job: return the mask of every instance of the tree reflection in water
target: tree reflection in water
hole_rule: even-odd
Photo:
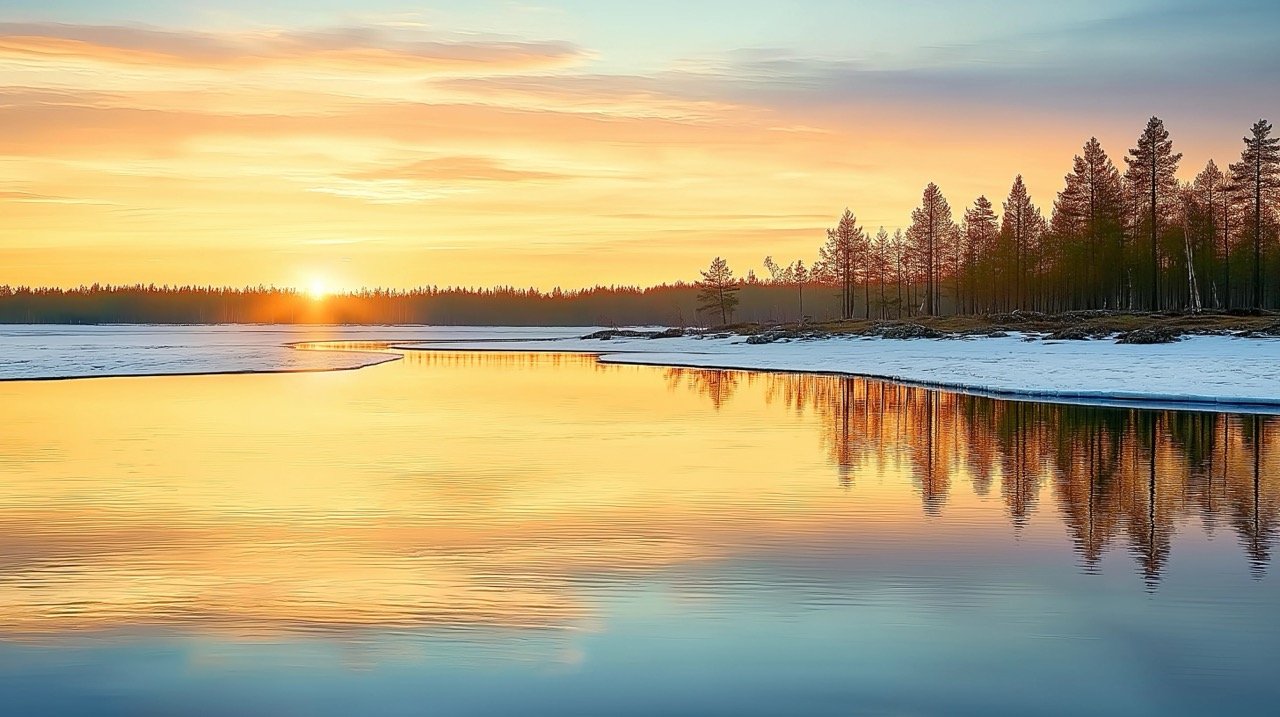
[[[740,383],[763,381],[765,397],[801,414],[810,412],[820,419],[823,445],[842,485],[853,485],[861,472],[880,467],[895,457],[905,458],[926,515],[940,516],[957,479],[967,480],[976,494],[986,497],[997,482],[1010,522],[1019,530],[1039,507],[1042,490],[1051,489],[1085,571],[1094,572],[1107,549],[1122,546],[1132,554],[1149,586],[1157,585],[1168,559],[1177,522],[1198,517],[1211,532],[1225,522],[1236,533],[1255,577],[1264,575],[1280,522],[1280,456],[1272,449],[1280,422],[1270,416],[1165,410],[1147,410],[1011,401],[842,376],[669,368],[665,376],[669,386],[684,386],[708,398],[717,409],[731,399]]]

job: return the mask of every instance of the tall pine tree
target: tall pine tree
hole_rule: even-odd
[[[988,265],[997,245],[999,234],[998,220],[991,202],[984,194],[976,199],[973,206],[967,209],[963,217],[963,251],[970,312],[977,313],[981,307],[990,308],[990,297],[991,277]]]
[[[1095,137],[1091,137],[1074,160],[1072,172],[1065,176],[1065,186],[1055,202],[1052,223],[1053,232],[1059,245],[1059,260],[1065,264],[1059,270],[1076,274],[1074,285],[1078,287],[1076,303],[1096,307],[1099,302],[1114,307],[1120,304],[1124,278],[1122,194],[1120,174]]]
[[[1008,199],[1003,203],[1003,218],[1001,230],[1001,255],[1006,293],[1012,288],[1012,296],[1007,295],[1006,303],[1009,308],[1030,308],[1027,293],[1029,277],[1035,264],[1035,254],[1038,250],[1047,224],[1039,208],[1034,205],[1021,175],[1015,177]]]
[[[1225,197],[1226,178],[1211,158],[1204,168],[1194,179],[1189,193],[1188,222],[1198,262],[1196,272],[1208,282],[1216,282],[1218,286],[1211,284],[1207,287],[1202,286],[1202,303],[1214,303],[1219,309],[1225,306],[1223,293],[1229,281],[1226,266],[1226,253],[1219,257],[1219,244],[1217,240]]]
[[[1272,124],[1260,118],[1252,127],[1250,136],[1244,138],[1245,148],[1242,153],[1240,162],[1231,165],[1232,183],[1248,207],[1249,234],[1252,241],[1252,306],[1256,309],[1262,309],[1264,296],[1262,262],[1264,231],[1273,220],[1277,201],[1280,197],[1280,138],[1271,137]]]
[[[709,312],[713,314],[718,313],[722,324],[726,324],[740,300],[736,295],[740,287],[726,261],[720,257],[715,257],[707,269],[701,271],[701,280],[697,283],[699,310]]]
[[[855,215],[846,208],[835,228],[829,229],[827,242],[819,249],[819,262],[814,268],[814,273],[838,287],[841,300],[841,318],[846,319],[852,318],[856,296],[855,287],[860,261],[865,253],[868,240],[864,229],[858,225]]]
[[[912,212],[912,224],[907,233],[916,251],[925,282],[924,311],[929,315],[936,315],[938,308],[938,279],[945,255],[946,245],[954,236],[956,228],[949,205],[937,185],[931,182],[924,190],[921,205]]]
[[[1128,185],[1136,214],[1132,219],[1135,228],[1145,229],[1150,241],[1150,279],[1148,309],[1160,310],[1160,273],[1161,267],[1159,246],[1162,227],[1168,226],[1177,210],[1178,184],[1176,173],[1182,154],[1172,152],[1173,145],[1161,119],[1153,116],[1125,159],[1128,166],[1124,179]]]

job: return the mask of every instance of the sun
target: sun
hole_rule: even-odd
[[[317,301],[325,299],[331,292],[327,282],[323,277],[316,276],[311,278],[307,284],[306,293],[313,300]]]

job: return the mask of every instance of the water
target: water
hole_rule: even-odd
[[[846,378],[597,365],[590,357],[421,352],[400,361],[351,372],[111,379],[0,385],[0,700],[6,714],[185,715],[1169,715],[1276,711],[1280,685],[1271,673],[1280,655],[1280,593],[1271,563],[1280,512],[1280,418],[1106,409],[1000,401]]]

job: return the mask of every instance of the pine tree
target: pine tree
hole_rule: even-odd
[[[1250,136],[1244,138],[1245,148],[1242,153],[1240,162],[1231,165],[1232,183],[1241,194],[1248,208],[1249,231],[1252,242],[1252,304],[1255,309],[1263,308],[1262,256],[1264,239],[1264,226],[1271,221],[1280,195],[1280,138],[1270,136],[1273,128],[1270,122],[1260,119],[1252,126]]]
[[[1003,220],[1001,228],[1001,242],[1004,254],[1006,291],[1009,287],[1008,283],[1012,281],[1013,295],[1009,305],[1018,308],[1029,308],[1026,293],[1029,272],[1034,268],[1035,256],[1046,228],[1046,223],[1040,210],[1032,201],[1021,175],[1017,175],[1011,188],[1009,196],[1003,205]]]
[[[1201,313],[1204,304],[1199,287],[1200,281],[1196,268],[1196,258],[1201,255],[1196,251],[1194,236],[1198,236],[1199,229],[1193,227],[1197,222],[1198,213],[1196,191],[1193,184],[1179,182],[1179,214],[1177,223],[1181,226],[1184,266],[1187,283],[1187,306],[1195,313]]]
[[[1065,273],[1082,275],[1075,284],[1083,290],[1077,300],[1091,306],[1100,302],[1108,304],[1106,284],[1113,279],[1116,293],[1114,303],[1118,306],[1123,288],[1122,190],[1119,172],[1094,136],[1084,144],[1082,153],[1074,158],[1072,173],[1065,175],[1065,185],[1054,204],[1052,228],[1059,250],[1059,261],[1065,263],[1059,269]],[[1109,277],[1103,275],[1111,269],[1117,272]]]
[[[700,271],[702,279],[698,283],[698,295],[699,311],[719,312],[722,324],[726,324],[739,302],[736,294],[739,289],[738,283],[734,280],[733,273],[724,259],[717,256],[706,270]]]
[[[912,224],[907,233],[917,252],[925,283],[924,309],[928,315],[936,315],[938,307],[938,274],[946,243],[953,237],[956,230],[950,207],[937,185],[931,182],[924,190],[921,205],[912,212]]]
[[[1124,179],[1131,189],[1131,196],[1140,215],[1133,217],[1135,227],[1145,222],[1149,236],[1151,257],[1149,296],[1149,308],[1157,311],[1160,307],[1160,261],[1159,244],[1161,227],[1168,225],[1170,217],[1175,213],[1178,187],[1176,172],[1182,154],[1172,152],[1172,143],[1161,119],[1152,116],[1136,145],[1125,159],[1128,166]]]
[[[799,322],[805,323],[804,304],[804,285],[809,280],[810,273],[805,266],[802,260],[797,260],[790,268],[791,275],[797,286]]]
[[[973,206],[964,212],[962,234],[963,238],[964,270],[969,290],[970,312],[975,313],[979,310],[979,285],[989,287],[989,281],[985,281],[987,274],[983,269],[983,264],[988,262],[995,251],[999,235],[998,220],[991,202],[983,195],[976,199]]]
[[[1202,171],[1195,177],[1189,192],[1188,221],[1196,253],[1200,259],[1197,273],[1207,281],[1213,274],[1213,269],[1218,268],[1217,276],[1223,288],[1209,291],[1209,296],[1201,299],[1210,298],[1219,309],[1224,307],[1226,298],[1222,293],[1229,285],[1229,272],[1225,258],[1230,254],[1224,251],[1223,260],[1217,260],[1219,245],[1217,239],[1223,214],[1222,209],[1226,199],[1226,178],[1211,158]]]
[[[1244,216],[1247,203],[1244,188],[1237,184],[1232,175],[1235,173],[1235,164],[1229,164],[1225,173],[1222,191],[1222,201],[1220,209],[1220,240],[1222,244],[1224,271],[1224,305],[1228,308],[1236,307],[1235,293],[1232,289],[1232,282],[1235,274],[1233,262],[1233,249],[1241,232],[1241,228],[1248,224]]]
[[[819,250],[819,261],[815,268],[815,272],[838,287],[841,300],[841,318],[852,319],[856,297],[855,286],[860,263],[866,250],[867,238],[865,231],[858,224],[855,215],[846,208],[835,228],[829,229],[827,242]]]
[[[889,243],[892,263],[894,269],[896,288],[896,318],[901,318],[904,304],[903,289],[907,268],[909,247],[901,229],[897,229]]]
[[[775,283],[781,283],[784,281],[785,269],[777,264],[771,255],[764,257],[763,265],[770,274],[770,280]]]

